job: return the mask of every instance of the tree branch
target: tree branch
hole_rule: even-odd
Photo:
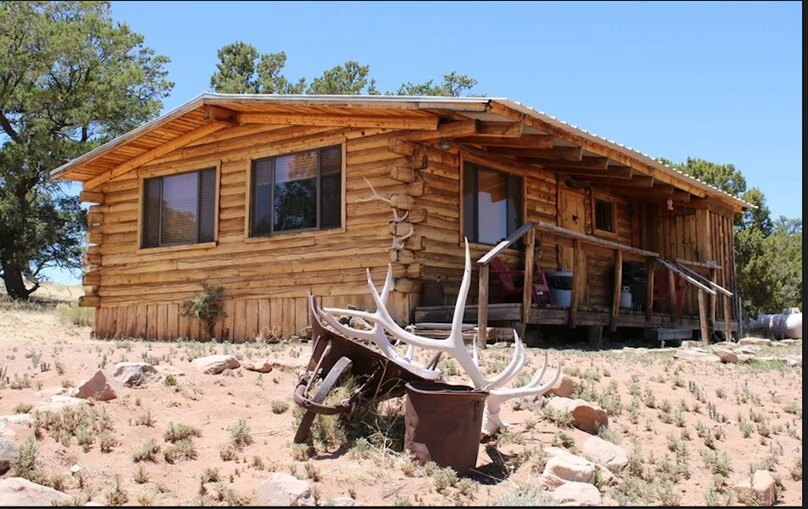
[[[20,135],[14,129],[10,122],[2,111],[0,111],[0,125],[9,137],[14,141],[19,144],[23,144],[23,141]]]

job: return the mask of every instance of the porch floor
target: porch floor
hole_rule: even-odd
[[[696,314],[679,317],[675,322],[668,313],[654,313],[650,321],[646,319],[645,313],[631,310],[619,310],[616,321],[617,327],[638,328],[653,328],[668,327],[700,329],[699,318]],[[533,305],[528,324],[545,325],[569,325],[569,309],[565,307],[551,306],[538,307]],[[499,322],[522,322],[522,303],[489,303],[488,308],[488,323]],[[415,323],[426,322],[451,323],[454,305],[420,306],[415,309]],[[611,321],[610,311],[580,306],[577,313],[577,326],[603,326],[608,327]],[[464,316],[464,323],[478,323],[478,305],[466,305]],[[724,330],[724,321],[718,321],[712,326],[716,330]],[[737,321],[732,321],[730,327],[732,331],[737,331]]]

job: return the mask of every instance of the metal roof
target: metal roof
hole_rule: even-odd
[[[471,97],[400,96],[366,95],[282,95],[258,94],[225,94],[205,92],[149,122],[105,144],[70,161],[51,172],[51,178],[57,178],[63,174],[118,148],[146,133],[183,116],[207,104],[214,105],[242,102],[259,105],[264,104],[306,107],[327,106],[331,107],[380,108],[422,110],[448,110],[458,112],[485,112],[491,103],[496,103],[554,126],[565,131],[620,152],[657,170],[682,180],[711,193],[719,194],[743,208],[755,208],[755,206],[701,180],[673,168],[639,151],[571,125],[554,117],[506,98]]]

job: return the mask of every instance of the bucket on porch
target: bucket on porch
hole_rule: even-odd
[[[573,277],[573,273],[568,271],[556,271],[544,273],[550,287],[550,291],[553,305],[568,307],[570,306]]]
[[[411,382],[406,384],[407,398],[405,417],[405,449],[410,450],[421,464],[433,461],[442,468],[451,467],[459,475],[464,475],[476,466],[481,434],[481,430],[487,392],[475,390],[473,387],[436,383]]]

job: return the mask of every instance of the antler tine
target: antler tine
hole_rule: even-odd
[[[384,355],[391,361],[403,368],[426,379],[434,380],[440,377],[442,373],[438,369],[432,370],[416,363],[409,362],[408,359],[401,358],[392,346],[386,336],[383,329],[376,323],[371,331],[365,331],[345,326],[338,321],[333,315],[323,310],[319,309],[315,307],[315,311],[332,327],[338,332],[346,336],[370,341],[377,345]]]
[[[356,202],[367,202],[376,199],[380,200],[391,205],[392,205],[392,200],[379,195],[367,179],[366,177],[363,177],[366,182],[370,188],[374,196],[367,198],[357,199]]]
[[[524,346],[518,334],[514,330],[514,354],[508,366],[487,385],[486,390],[498,388],[503,386],[509,382],[524,366],[527,356]]]

